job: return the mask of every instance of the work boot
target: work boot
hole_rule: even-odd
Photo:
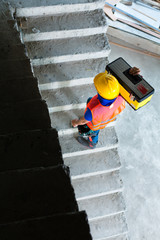
[[[87,139],[82,138],[84,137],[78,136],[77,141],[84,146],[88,147],[90,149],[95,149],[97,144],[98,143],[93,143],[92,140],[92,138],[90,137]]]

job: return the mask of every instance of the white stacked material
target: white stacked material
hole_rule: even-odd
[[[110,39],[110,40],[114,42],[114,38],[124,42],[124,45],[126,42],[126,46],[129,43],[134,46],[134,47],[139,48],[144,51],[147,51],[156,54],[160,54],[160,47],[159,49],[160,41],[160,15],[159,11],[153,8],[149,8],[141,5],[137,2],[138,3],[132,3],[131,7],[123,5],[125,4],[119,3],[115,6],[127,14],[124,14],[116,10],[113,16],[117,18],[116,22],[109,19],[108,20],[109,27],[107,32]],[[133,16],[134,18],[131,17]]]
[[[151,25],[156,28],[159,28],[160,22],[159,14],[157,10],[148,8],[140,5],[133,2],[131,6],[127,6],[121,3],[118,3],[116,6],[116,7],[135,17],[135,19],[128,16],[117,11],[115,12],[115,16],[118,18],[123,18],[124,20],[128,20],[132,22],[136,23],[143,26],[142,22],[144,22],[150,25]],[[136,18],[140,20],[141,22],[136,21]]]

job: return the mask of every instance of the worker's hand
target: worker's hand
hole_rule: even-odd
[[[75,119],[71,121],[73,127],[77,127],[78,126],[77,122],[78,124],[79,119]]]
[[[84,118],[84,116],[79,119],[75,119],[71,121],[73,127],[77,127],[79,125],[83,125],[88,123],[89,121]]]
[[[136,67],[134,67],[130,69],[129,72],[131,74],[134,76],[139,74],[140,73],[140,69]]]

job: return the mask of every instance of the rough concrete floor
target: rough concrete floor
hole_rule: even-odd
[[[116,129],[119,140],[119,152],[122,163],[121,175],[124,182],[124,186],[125,188],[124,193],[126,204],[128,210],[126,214],[131,240],[148,240],[152,239],[156,240],[160,239],[159,229],[160,217],[160,192],[159,194],[160,185],[160,122],[159,118],[160,108],[159,104],[160,100],[159,90],[160,90],[159,72],[160,66],[160,59],[151,57],[134,51],[125,49],[111,44],[111,53],[109,57],[110,62],[119,57],[123,57],[131,66],[136,66],[140,68],[142,76],[155,88],[155,92],[150,102],[145,106],[137,111],[134,111],[127,103],[125,110],[118,120],[116,125]]]

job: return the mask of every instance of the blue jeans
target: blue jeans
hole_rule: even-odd
[[[96,144],[98,143],[98,138],[100,130],[95,130],[97,131],[92,131],[94,132],[94,136],[91,136],[92,140],[93,143]],[[89,99],[88,97],[87,104],[88,104],[92,98],[91,96]]]
[[[98,138],[100,130],[96,130],[95,132],[94,130],[95,136],[90,137],[92,138],[92,142],[96,144],[98,143]]]

